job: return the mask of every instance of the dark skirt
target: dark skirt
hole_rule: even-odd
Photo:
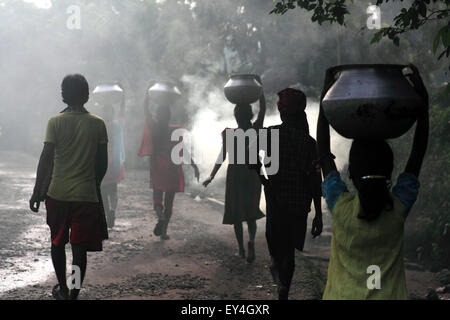
[[[270,255],[273,256],[287,255],[294,249],[303,250],[307,228],[307,221],[308,213],[301,213],[294,209],[297,208],[281,209],[276,205],[274,203],[266,193],[266,209],[267,213],[266,224],[266,238]]]
[[[247,165],[229,164],[227,171],[226,183],[225,202],[225,210],[223,220],[223,224],[233,224],[240,223],[244,221],[250,221],[259,219],[265,216],[260,209],[261,185],[259,178],[254,170],[250,170]]]

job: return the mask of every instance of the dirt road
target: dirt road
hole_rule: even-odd
[[[237,255],[237,247],[232,226],[221,225],[223,206],[218,202],[196,198],[188,192],[176,195],[174,211],[169,229],[170,240],[164,242],[151,234],[157,219],[152,209],[151,192],[148,187],[148,172],[141,170],[128,170],[126,179],[119,186],[120,199],[115,228],[110,231],[110,239],[104,242],[104,252],[88,254],[88,269],[80,299],[276,299],[277,295],[269,273],[269,257],[264,235],[265,219],[259,220],[256,242],[256,262],[249,264]],[[0,299],[51,299],[51,288],[56,282],[49,256],[49,233],[45,221],[45,211],[42,207],[39,214],[32,214],[27,208],[27,200],[32,189],[36,164],[32,161],[12,161],[16,155],[3,156],[0,171],[0,186],[4,190],[0,216]],[[326,223],[323,236],[313,241],[308,233],[304,254],[297,252],[297,264],[290,295],[290,299],[320,299],[325,282],[330,234]],[[413,289],[414,295],[425,296],[427,287],[434,287],[437,281],[435,275],[427,272],[407,270],[408,287]],[[71,256],[68,245],[67,254],[69,262]]]
[[[170,240],[164,241],[152,235],[152,230],[157,220],[152,209],[151,193],[148,187],[148,175],[146,171],[128,171],[127,178],[119,187],[120,197],[116,226],[110,233],[110,239],[104,242],[104,251],[100,253],[88,253],[88,269],[84,287],[80,299],[276,299],[276,289],[272,284],[268,269],[269,261],[264,235],[264,219],[259,220],[256,247],[257,260],[251,264],[236,255],[237,249],[232,226],[221,225],[223,207],[219,204],[206,200],[197,201],[188,194],[177,194],[172,222],[169,227]],[[11,251],[24,250],[33,242],[33,257],[29,252],[16,261],[27,261],[36,262],[34,256],[47,257],[44,262],[39,277],[50,276],[45,281],[6,291],[1,295],[0,299],[51,299],[50,293],[52,285],[56,283],[48,257],[48,233],[45,225],[44,210],[38,215],[31,214],[22,209],[21,215],[9,216],[9,220],[18,220],[25,231],[32,227],[40,229],[32,234],[38,237],[25,242],[19,241]],[[311,299],[320,298],[321,281],[312,275],[313,265],[299,254],[292,294],[292,299]],[[21,269],[21,265],[10,263],[1,267],[13,270]],[[21,276],[30,272],[30,268],[23,268],[22,272],[16,272]],[[67,251],[68,261],[71,256],[68,246]]]

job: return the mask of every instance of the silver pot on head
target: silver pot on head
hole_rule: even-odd
[[[159,105],[170,105],[175,103],[177,99],[182,95],[180,91],[173,82],[169,81],[156,81],[148,90],[149,98],[154,102]]]
[[[257,101],[261,95],[262,91],[262,87],[260,78],[258,75],[250,74],[238,74],[236,75],[232,75],[224,87],[225,97],[232,103],[236,105],[240,105],[251,104]]]
[[[97,85],[92,92],[93,94],[94,100],[98,103],[103,106],[113,106],[116,104],[120,103],[124,93],[123,89],[118,83],[114,82],[104,82]]]
[[[403,73],[404,65],[369,64],[361,65],[345,65],[333,67],[336,79],[322,100],[324,113],[330,124],[339,134],[347,138],[387,139],[399,137],[408,131],[414,123],[422,103],[421,99]]]

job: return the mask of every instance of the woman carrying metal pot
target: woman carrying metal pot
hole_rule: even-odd
[[[257,229],[256,220],[265,217],[259,208],[261,192],[261,183],[256,172],[252,170],[248,167],[248,148],[239,148],[245,152],[245,163],[238,163],[237,138],[233,133],[240,129],[246,132],[253,129],[256,130],[262,129],[266,110],[265,96],[260,89],[259,104],[259,112],[256,121],[252,123],[253,114],[250,103],[237,104],[234,109],[234,114],[238,127],[236,128],[226,128],[222,133],[222,137],[223,145],[217,161],[210,175],[202,184],[206,187],[211,183],[227,156],[234,155],[234,159],[229,159],[226,178],[225,204],[223,224],[233,225],[237,242],[239,247],[239,256],[245,259],[245,251],[243,239],[243,228],[242,223],[247,221],[249,236],[247,262],[252,263],[255,259],[255,247],[254,242]],[[227,137],[234,136],[234,143],[232,144],[227,141]],[[234,152],[230,152],[226,145],[234,145]]]
[[[403,245],[404,225],[411,209],[417,198],[420,184],[418,179],[427,146],[429,129],[428,118],[428,93],[416,67],[409,65],[413,72],[409,77],[414,89],[420,97],[420,105],[416,115],[417,124],[410,155],[403,173],[400,174],[395,185],[391,191],[390,182],[394,164],[393,150],[382,138],[378,139],[354,138],[349,155],[349,174],[357,192],[353,194],[349,192],[337,169],[331,153],[329,125],[334,124],[326,118],[323,102],[324,96],[335,81],[332,70],[327,70],[321,101],[317,130],[319,161],[324,178],[323,187],[324,197],[332,217],[332,238],[328,277],[323,299],[334,300],[349,299],[353,300],[368,299],[390,300],[395,299],[407,299],[407,293],[403,255]]]
[[[149,90],[147,90],[144,104],[144,108],[146,123],[138,156],[149,156],[150,162],[150,188],[153,189],[153,204],[158,220],[153,232],[156,236],[160,236],[161,240],[168,240],[167,230],[170,219],[172,215],[175,193],[184,191],[184,176],[181,164],[175,164],[172,160],[171,155],[172,149],[181,141],[172,141],[171,136],[173,131],[181,127],[169,124],[171,116],[170,99],[158,99],[154,117],[149,110]],[[194,170],[196,179],[199,180],[199,171],[197,166],[191,158],[191,164]]]

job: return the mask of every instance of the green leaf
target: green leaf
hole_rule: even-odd
[[[446,86],[445,90],[444,91],[444,95],[449,96],[450,94],[450,84],[449,82]]]
[[[436,52],[440,42],[441,32],[442,28],[437,34],[434,39],[433,44],[433,54],[436,54]]]
[[[371,44],[376,43],[380,41],[382,37],[383,31],[380,31],[376,32],[371,40],[370,44],[371,42]]]
[[[446,26],[444,30],[442,32],[441,36],[442,42],[445,48],[450,46],[450,26]]]
[[[396,37],[393,38],[394,45],[395,44],[398,48],[399,44],[400,38],[396,36]]]

